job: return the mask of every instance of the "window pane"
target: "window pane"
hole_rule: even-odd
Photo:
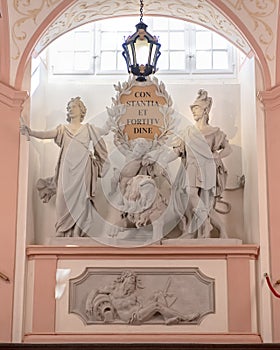
[[[225,52],[213,52],[213,68],[216,69],[227,69],[229,68],[228,63],[228,56],[227,52],[223,51]]]
[[[185,36],[184,32],[170,32],[170,44],[169,48],[175,50],[184,50],[185,46]]]
[[[117,70],[122,71],[127,71],[127,68],[125,60],[122,54],[122,52],[118,52],[117,55]]]
[[[168,70],[169,68],[169,56],[167,51],[162,51],[160,57],[159,57],[157,66],[159,69],[160,70]]]
[[[213,49],[227,49],[228,43],[224,38],[219,35],[215,34],[213,34]]]
[[[115,31],[117,27],[119,30],[123,30],[127,32],[132,31],[135,27],[136,23],[140,22],[139,21],[136,17],[123,17],[121,18],[113,18],[102,20],[96,22],[99,28],[103,31]]]
[[[116,41],[117,49],[121,49],[122,44],[124,43],[128,36],[127,32],[117,32],[116,35]]]
[[[101,71],[116,70],[116,59],[115,52],[102,52],[101,55]]]
[[[162,32],[159,34],[159,38],[158,41],[161,45],[162,48],[167,49],[169,48],[169,44],[168,33],[166,32]]]
[[[60,37],[54,42],[57,49],[63,51],[68,51],[73,50],[73,33],[71,32],[65,34]]]
[[[73,53],[71,52],[61,52],[63,53],[58,53],[55,55],[54,66],[54,73],[60,73],[71,72],[73,69]]]
[[[55,41],[50,46],[50,62],[53,66],[53,72],[57,74],[59,73],[68,74],[80,72],[98,72],[110,74],[115,71],[123,72],[127,72],[125,60],[122,55],[122,45],[127,37],[136,31],[135,25],[139,22],[139,16],[129,17],[112,18],[86,24],[65,34]],[[158,61],[158,66],[159,70],[168,71],[180,71],[189,72],[191,69],[204,71],[199,73],[210,73],[212,69],[219,70],[228,70],[232,60],[231,55],[232,53],[229,42],[221,36],[203,27],[174,18],[162,17],[157,16],[153,17],[145,16],[144,21],[148,26],[148,32],[153,35],[157,35],[161,46],[161,55]],[[139,63],[146,64],[147,53],[144,54],[145,59],[138,59]],[[195,56],[192,60],[188,59],[188,55]],[[94,61],[93,56],[99,57]]]
[[[209,32],[196,32],[196,49],[199,50],[206,50],[211,49],[211,33]]]
[[[112,50],[116,45],[116,40],[115,33],[109,32],[102,32],[101,35],[101,39],[100,37],[101,43],[101,50]]]
[[[186,22],[182,20],[172,19],[170,17],[169,22],[169,29],[172,30],[184,30],[185,26],[185,24]]]
[[[175,70],[185,70],[185,52],[170,52],[170,69]]]
[[[162,30],[168,30],[168,18],[164,18],[154,17],[153,20],[153,31]],[[149,27],[148,30],[149,32]]]
[[[76,32],[74,38],[74,45],[76,50],[87,50],[87,52],[92,45],[91,34],[90,32]],[[73,46],[73,43],[72,44]]]
[[[74,70],[79,71],[89,71],[91,67],[91,54],[88,52],[75,52],[74,59]]]
[[[202,51],[198,51],[196,54],[196,69],[212,69],[212,63],[211,56],[211,52]]]

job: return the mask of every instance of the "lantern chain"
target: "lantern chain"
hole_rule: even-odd
[[[140,0],[140,22],[143,22],[143,13],[144,1],[142,0]]]

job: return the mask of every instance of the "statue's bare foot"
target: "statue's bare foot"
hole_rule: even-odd
[[[200,315],[199,313],[193,313],[189,315],[185,318],[185,321],[193,321],[197,319]]]
[[[182,321],[184,320],[180,317],[177,316],[175,317],[170,318],[165,321],[166,325],[177,324],[181,322]]]

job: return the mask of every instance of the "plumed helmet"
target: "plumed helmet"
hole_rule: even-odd
[[[196,99],[190,107],[191,109],[196,106],[198,106],[200,107],[207,112],[208,115],[210,111],[212,106],[212,98],[210,97],[208,97],[208,92],[205,90],[201,89],[198,91],[198,95]]]

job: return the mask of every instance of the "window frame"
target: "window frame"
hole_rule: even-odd
[[[168,69],[160,68],[160,57],[158,64],[160,75],[182,75],[186,77],[197,76],[213,76],[213,75],[233,78],[236,76],[237,56],[238,49],[228,42],[227,51],[224,49],[221,50],[227,52],[228,64],[228,69],[197,69],[196,66],[196,42],[196,32],[200,30],[210,32],[213,42],[213,35],[221,35],[217,33],[199,25],[182,20],[178,20],[184,22],[183,29],[178,29],[170,28],[170,22],[177,20],[172,18],[167,18],[168,22],[168,28],[154,30],[153,22],[153,18],[151,17],[144,20],[148,26],[149,33],[156,33],[160,40],[160,33],[167,33],[168,41],[170,37],[170,33],[184,33],[184,49],[170,49],[169,44],[167,50],[163,45],[161,48],[162,55],[165,51],[168,55]],[[126,69],[120,70],[114,69],[102,70],[101,65],[101,57],[102,53],[101,40],[102,31],[100,21],[92,22],[76,28],[66,34],[82,31],[87,27],[89,32],[91,32],[91,45],[89,45],[91,54],[91,67],[88,71],[80,70],[74,70],[66,72],[60,72],[55,70],[55,48],[56,43],[54,41],[47,49],[48,54],[49,70],[51,67],[50,75],[55,76],[81,76],[102,77],[115,75],[117,76],[127,74],[127,72],[124,59],[122,64]],[[170,69],[170,54],[183,51],[185,62],[184,69]],[[104,49],[103,52],[115,52],[115,68],[118,63],[117,59],[122,59],[122,43],[116,45],[111,49]],[[115,32],[125,34],[126,37],[131,34],[123,30]],[[211,56],[213,56],[213,52],[218,52],[218,49],[213,48],[211,43]],[[134,16],[129,18],[134,21]]]

